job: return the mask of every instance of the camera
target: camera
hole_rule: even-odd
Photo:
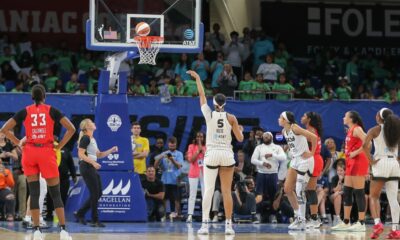
[[[171,158],[172,156],[172,154],[170,153],[168,153],[166,154],[168,158]]]

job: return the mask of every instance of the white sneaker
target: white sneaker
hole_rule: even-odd
[[[339,223],[331,228],[332,231],[348,231],[348,230],[351,226],[350,224],[346,224],[342,221],[339,221]]]
[[[305,220],[298,217],[297,217],[293,223],[288,226],[288,229],[293,230],[304,230],[306,226],[305,225]]]
[[[35,230],[33,234],[33,240],[43,240],[42,234],[39,230]]]
[[[308,221],[307,221],[305,226],[306,226],[307,229],[315,228],[319,228],[322,224],[321,222],[317,220],[312,220],[312,219]]]
[[[225,235],[235,235],[235,231],[233,230],[232,223],[231,221],[226,221],[225,226]]]
[[[63,230],[61,230],[60,233],[60,240],[72,240],[72,238],[67,231]]]
[[[215,215],[212,220],[211,222],[214,223],[218,223],[219,222],[218,217],[219,216]]]
[[[353,232],[366,232],[366,228],[365,224],[360,224],[362,223],[358,222],[350,226],[347,230]]]
[[[209,233],[209,226],[208,222],[204,222],[206,223],[202,223],[202,225],[200,229],[198,230],[197,234],[202,235],[208,235]]]
[[[192,223],[192,215],[188,215],[186,222],[187,223]]]

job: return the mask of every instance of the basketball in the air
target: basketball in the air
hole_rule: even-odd
[[[150,28],[149,24],[148,24],[145,22],[141,22],[137,24],[135,28],[136,33],[140,36],[147,36],[150,32]]]

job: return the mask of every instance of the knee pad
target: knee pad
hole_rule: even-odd
[[[305,191],[307,202],[308,204],[313,205],[317,205],[318,203],[318,199],[317,194],[315,190],[307,190]]]
[[[54,186],[49,186],[49,192],[53,200],[53,204],[55,209],[58,208],[62,208],[64,207],[61,196],[60,191],[60,185],[58,184]]]
[[[40,185],[39,181],[34,181],[28,183],[30,194],[30,209],[35,210],[39,209],[39,205],[40,189]]]
[[[352,206],[353,200],[353,189],[352,187],[344,186],[343,189],[343,200],[344,206]]]
[[[365,193],[365,189],[355,189],[353,190],[355,197],[359,213],[360,212],[364,212],[366,208]]]

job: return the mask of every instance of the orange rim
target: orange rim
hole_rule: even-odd
[[[156,42],[157,43],[162,43],[164,39],[163,37],[157,36],[138,36],[134,37],[134,39],[138,44],[138,46],[141,48],[150,48],[152,43]]]

